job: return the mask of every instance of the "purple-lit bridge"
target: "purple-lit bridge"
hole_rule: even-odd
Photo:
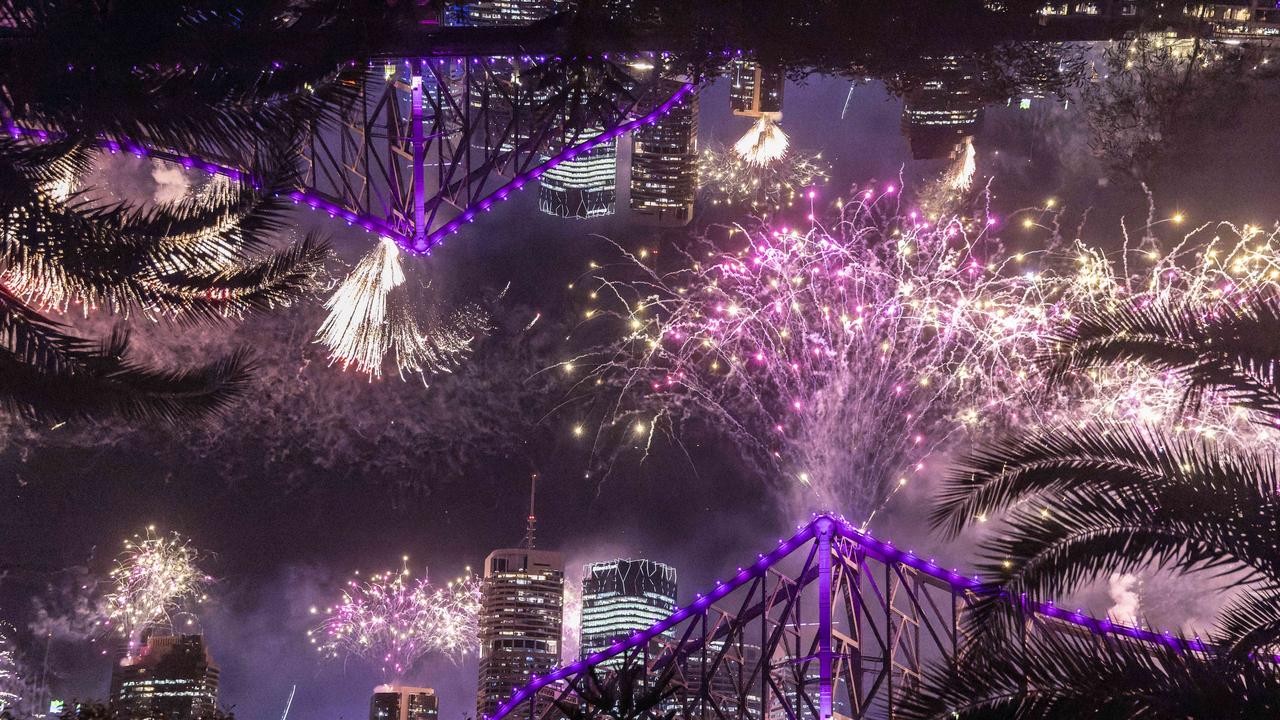
[[[427,253],[478,215],[525,188],[549,170],[645,125],[656,123],[695,92],[691,83],[662,76],[662,57],[656,53],[606,54],[568,60],[559,56],[433,57],[378,61],[359,67],[353,64],[344,75],[349,97],[308,123],[300,149],[301,184],[287,193],[296,204],[318,210],[377,236],[390,237],[409,253]],[[210,150],[190,155],[119,139],[102,139],[103,149],[177,163],[187,168],[239,180],[251,177],[253,162],[229,157],[226,150]],[[38,141],[53,139],[45,130],[9,125],[10,135]],[[259,148],[234,151],[251,157]]]
[[[313,122],[303,148],[304,183],[293,199],[397,241],[407,251],[424,254],[481,214],[556,166],[644,125],[658,122],[693,91],[693,85],[660,76],[661,57],[653,54],[604,55],[568,60],[557,56],[431,57],[377,63],[360,77],[355,100],[337,114]]]
[[[675,691],[665,709],[676,709],[676,717],[703,720],[826,720],[834,716],[853,718],[893,718],[900,698],[917,684],[927,663],[952,659],[965,648],[964,614],[978,599],[997,591],[991,586],[881,541],[836,516],[821,514],[715,588],[648,629],[620,639],[607,649],[533,680],[515,693],[489,720],[549,720],[563,716],[554,701],[577,704],[576,693],[597,666],[606,660],[646,669],[645,678],[667,677]],[[1179,642],[1200,651],[1200,644],[1046,605],[1027,608],[1030,629],[1111,635],[1154,643]]]

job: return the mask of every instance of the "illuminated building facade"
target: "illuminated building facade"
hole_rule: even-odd
[[[580,635],[581,655],[585,657],[605,649],[616,640],[649,627],[676,611],[677,576],[675,569],[665,564],[649,560],[619,559],[585,565],[583,573],[581,631]],[[604,667],[620,667],[622,657],[603,662]]]
[[[371,699],[369,720],[437,720],[439,713],[439,702],[434,689],[393,685],[382,685],[375,688]]]
[[[553,14],[567,9],[568,3],[563,0],[474,0],[455,4],[448,14],[449,24],[471,26],[518,26],[532,24]]]
[[[1273,0],[1236,0],[1192,4],[1187,10],[1188,15],[1205,23],[1217,36],[1247,36],[1270,37],[1280,35],[1280,5]]]
[[[664,225],[685,225],[692,219],[697,186],[698,96],[690,93],[682,104],[675,105],[669,113],[654,123],[641,128],[634,134],[631,166],[630,207],[633,212]],[[681,83],[665,80],[656,84],[657,91],[669,97],[677,91]]]
[[[731,109],[734,115],[757,118],[767,114],[778,114],[782,112],[785,75],[781,68],[770,70],[764,69],[759,62],[751,60],[737,59],[732,62],[729,73]]]
[[[981,124],[983,103],[978,91],[978,69],[972,59],[957,54],[922,58],[928,68],[927,76],[905,93],[901,126],[908,139],[913,159],[935,159],[949,156],[968,138],[976,133]]]
[[[139,653],[122,659],[113,667],[110,702],[113,713],[131,720],[196,720],[211,716],[217,706],[219,670],[209,653],[201,634],[170,636],[151,636]]]
[[[562,555],[557,552],[527,548],[494,550],[485,560],[479,635],[480,644],[477,718],[492,715],[514,690],[527,684],[533,674],[544,674],[559,665],[563,609],[564,564]]]
[[[597,146],[573,159],[564,161],[546,171],[539,180],[539,209],[544,213],[567,218],[589,218],[614,214],[616,207],[617,181],[617,142],[615,138]],[[600,127],[583,133],[576,138],[575,143],[585,142],[603,132]]]

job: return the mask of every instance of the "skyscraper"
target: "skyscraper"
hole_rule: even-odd
[[[546,171],[539,179],[539,209],[544,213],[567,218],[589,218],[613,214],[616,208],[617,172],[617,143],[615,138],[601,144],[571,160],[566,160]],[[595,128],[579,134],[574,144],[585,142],[604,131],[600,128]]]
[[[216,709],[219,672],[208,651],[201,634],[172,636],[151,636],[138,654],[124,658],[113,667],[110,704],[115,714],[136,720],[194,720],[207,717]]]
[[[533,549],[535,517],[531,501],[524,547],[496,549],[485,559],[479,634],[480,645],[477,702],[477,720],[490,716],[509,698],[514,690],[527,684],[533,674],[545,674],[559,664],[563,611],[564,560],[559,552]]]
[[[781,68],[767,70],[756,61],[744,59],[735,59],[730,66],[730,99],[731,109],[734,115],[758,118],[766,114],[781,114],[783,107],[783,94],[785,83],[785,74]]]
[[[983,102],[978,91],[979,72],[972,58],[958,55],[941,55],[921,58],[929,69],[928,74],[917,86],[905,92],[902,119],[903,130],[908,138],[913,158],[918,159],[942,158],[954,153],[956,148],[976,133],[981,123]]]
[[[637,130],[634,135],[630,189],[630,206],[633,211],[664,225],[685,225],[692,219],[697,188],[698,97],[691,93],[685,97],[684,102],[673,107],[670,112],[653,123]],[[656,83],[655,91],[669,98],[681,87],[681,83],[669,79]]]
[[[581,653],[584,657],[605,649],[616,640],[648,627],[672,614],[676,608],[677,575],[675,569],[662,563],[649,560],[618,559],[584,565],[582,594]],[[622,658],[614,658],[602,663],[602,667],[620,667]]]
[[[393,685],[382,685],[375,688],[371,699],[369,720],[437,720],[439,713],[439,701],[433,689]]]

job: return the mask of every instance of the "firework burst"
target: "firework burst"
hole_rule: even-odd
[[[384,358],[390,353],[402,380],[406,373],[422,375],[450,372],[469,353],[476,337],[488,331],[488,315],[477,306],[469,306],[455,312],[434,329],[423,331],[414,317],[405,294],[406,278],[400,258],[400,250],[393,240],[384,238],[360,261],[325,304],[329,314],[317,333],[317,341],[329,348],[331,361],[369,375],[372,380],[383,377]]]
[[[737,152],[714,148],[709,148],[699,153],[698,176],[701,190],[716,204],[750,208],[754,211],[776,210],[794,205],[801,198],[805,189],[826,183],[830,167],[822,160],[821,154],[791,153],[776,162],[765,165],[757,165],[744,160]]]
[[[947,188],[955,192],[966,192],[971,188],[976,169],[976,151],[971,137],[966,137],[959,150],[952,164],[944,176],[943,181]]]
[[[317,333],[318,341],[330,349],[330,359],[345,368],[353,367],[374,377],[381,377],[383,358],[396,332],[389,332],[387,297],[390,292],[405,282],[398,245],[390,238],[383,238],[355,267],[325,304],[329,314]]]
[[[746,163],[756,166],[766,166],[776,162],[784,157],[789,146],[789,139],[778,124],[778,116],[765,113],[752,126],[734,145],[734,152]]]
[[[779,486],[791,514],[818,506],[843,508],[869,519],[891,494],[958,440],[1006,428],[1145,422],[1196,433],[1275,443],[1275,429],[1256,425],[1225,403],[1210,403],[1193,418],[1185,413],[1180,381],[1165,374],[1128,366],[1081,374],[1065,383],[1048,384],[1039,360],[1057,330],[1086,310],[1155,302],[1197,303],[1208,311],[1276,292],[1276,234],[1225,225],[1198,229],[1162,253],[1150,229],[1162,223],[1149,219],[1143,241],[1115,256],[1052,236],[1036,254],[1007,254],[994,234],[997,220],[982,215],[930,223],[919,213],[885,214],[870,191],[844,207],[832,228],[734,227],[721,239],[691,246],[674,268],[660,270],[632,257],[638,280],[601,276],[597,295],[617,301],[592,313],[622,323],[623,335],[600,354],[572,360],[595,368],[586,378],[610,390],[598,437],[615,437],[608,445],[648,448],[656,433],[692,427],[730,436],[765,478],[786,479]],[[1026,218],[1027,228],[1053,227],[1057,222],[1046,214]]]
[[[136,648],[144,631],[150,629],[174,629],[176,616],[186,613],[190,606],[208,598],[205,593],[212,579],[199,568],[200,554],[176,533],[166,536],[157,535],[153,527],[149,527],[143,536],[136,535],[124,543],[125,547],[109,577],[113,587],[104,600],[107,623],[128,640],[130,649]]]
[[[478,649],[478,618],[481,600],[480,579],[470,574],[441,586],[433,586],[426,578],[414,579],[406,566],[402,570],[376,574],[364,581],[350,579],[339,603],[323,610],[324,622],[307,633],[311,643],[326,657],[353,656],[378,666],[385,675],[399,679],[412,670],[416,663],[429,654],[440,654],[455,661]],[[321,609],[313,608],[313,614],[321,614]]]

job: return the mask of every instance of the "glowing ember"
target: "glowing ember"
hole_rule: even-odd
[[[714,203],[749,208],[753,210],[775,210],[791,206],[802,200],[806,189],[827,182],[829,168],[822,160],[821,155],[792,152],[777,162],[764,166],[749,163],[733,151],[709,148],[698,154],[698,177],[701,190]]]

